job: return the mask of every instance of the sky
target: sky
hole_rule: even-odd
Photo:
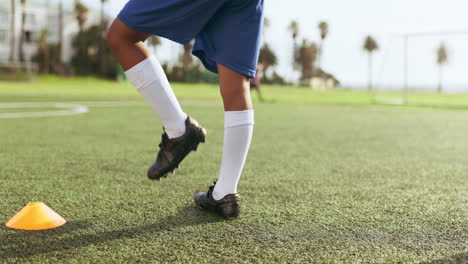
[[[292,38],[286,28],[292,20],[298,20],[300,27],[300,39],[304,38],[317,42],[319,38],[318,23],[325,20],[330,26],[330,33],[325,42],[323,53],[323,68],[337,77],[344,86],[356,87],[365,87],[368,79],[368,56],[362,49],[364,39],[368,35],[374,36],[380,47],[373,59],[373,76],[378,87],[384,88],[399,87],[403,86],[404,66],[403,35],[408,33],[429,32],[466,32],[466,34],[414,37],[409,40],[409,61],[408,76],[410,86],[436,89],[439,73],[436,63],[436,49],[441,42],[445,42],[449,52],[449,63],[444,67],[443,76],[447,89],[453,91],[463,89],[468,90],[468,1],[463,0],[323,0],[265,0],[265,13],[272,23],[266,32],[264,40],[274,48],[279,58],[279,64],[276,68],[279,74],[291,80],[297,79],[298,75],[291,68]],[[165,41],[163,46],[156,53],[161,61],[175,60],[180,49],[177,45]],[[116,15],[128,0],[109,0],[106,9],[110,15]],[[90,6],[98,6],[100,1],[92,0],[82,0]]]

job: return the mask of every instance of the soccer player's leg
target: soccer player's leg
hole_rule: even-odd
[[[247,156],[253,132],[254,118],[250,93],[250,85],[248,77],[222,65],[218,64],[218,69],[220,80],[221,93],[223,100],[225,113],[224,124],[224,139],[222,161],[219,177],[214,186],[210,187],[208,192],[203,192],[195,194],[195,200],[196,204],[203,208],[213,210],[225,218],[235,218],[239,216],[240,212],[240,198],[237,192],[237,187]]]
[[[193,53],[202,60],[203,64],[210,70],[219,73],[221,89],[225,110],[224,119],[224,141],[221,168],[215,185],[210,187],[208,191],[195,194],[195,203],[202,208],[216,212],[226,218],[237,218],[240,213],[240,198],[237,192],[237,187],[246,159],[252,137],[254,120],[254,115],[250,95],[249,78],[255,77],[259,53],[261,31],[263,24],[263,0],[255,0],[253,1],[239,1],[227,2],[223,9],[216,14],[199,35],[196,40]]]
[[[178,168],[180,163],[192,150],[196,150],[199,143],[205,141],[206,131],[193,119],[187,116],[183,111],[175,95],[159,62],[149,51],[145,46],[143,42],[150,34],[137,31],[124,24],[118,17],[110,27],[107,36],[108,41],[114,55],[126,72],[128,78],[135,88],[145,99],[162,122],[164,127],[164,131],[160,145],[156,160],[150,167],[147,174],[150,179],[159,179],[166,176],[171,172]]]

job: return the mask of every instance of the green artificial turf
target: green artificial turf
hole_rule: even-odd
[[[34,96],[30,100],[38,101],[53,95],[62,100],[66,100],[71,96],[78,98],[86,98],[90,100],[104,100],[110,98],[116,100],[141,99],[128,82],[118,83],[111,81],[92,78],[61,78],[53,76],[39,76],[37,82],[26,82],[20,83],[0,82],[0,92],[5,97],[1,100],[19,100],[24,96]],[[405,95],[400,91],[370,93],[366,91],[359,91],[342,88],[325,90],[316,90],[306,87],[269,85],[261,85],[266,103],[303,103],[326,104],[349,104],[358,105],[381,104],[390,104],[395,101],[401,101]],[[416,90],[406,94],[407,106],[453,109],[463,109],[468,110],[468,94],[441,94]],[[219,98],[219,90],[216,85],[208,84],[193,84],[175,83],[173,87],[178,97],[184,99],[204,99],[215,100]],[[257,95],[254,91],[253,96],[257,100]]]
[[[185,160],[177,172],[159,183],[146,179],[146,168],[153,161],[162,126],[152,112],[129,86],[91,80],[80,89],[79,83],[49,80],[38,84],[0,84],[0,102],[132,101],[134,106],[90,107],[90,113],[75,116],[5,119],[0,120],[0,223],[4,223],[29,202],[42,201],[66,219],[69,223],[56,229],[45,231],[19,231],[0,226],[0,263],[343,263],[468,263],[468,112],[436,109],[358,105],[322,104],[256,103],[256,125],[250,153],[239,187],[242,200],[242,218],[232,221],[226,221],[193,206],[192,196],[195,191],[204,191],[217,176],[221,156],[223,132],[223,110],[219,100],[202,100],[216,97],[216,87],[209,86],[198,88],[208,91],[205,95],[190,90],[188,85],[177,85],[184,109],[208,129],[207,142]],[[266,96],[281,98],[282,87],[265,90]],[[321,96],[309,91],[309,98]]]

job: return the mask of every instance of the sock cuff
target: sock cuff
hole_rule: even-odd
[[[249,125],[253,125],[254,123],[254,111],[252,110],[247,110],[243,111],[226,111],[225,113],[224,122],[224,126],[225,128],[238,126]]]
[[[125,73],[129,81],[130,81],[137,91],[139,91],[160,78],[157,73],[157,69],[162,67],[156,57],[152,56],[144,60],[139,63],[128,70]]]

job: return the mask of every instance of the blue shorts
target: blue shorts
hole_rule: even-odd
[[[217,73],[217,63],[222,65],[251,78],[255,77],[258,59],[263,21],[263,0],[130,0],[119,14],[118,18],[129,27],[137,31],[151,34],[166,38],[181,44],[186,44],[195,38],[194,48],[192,53],[200,59],[208,70]]]

